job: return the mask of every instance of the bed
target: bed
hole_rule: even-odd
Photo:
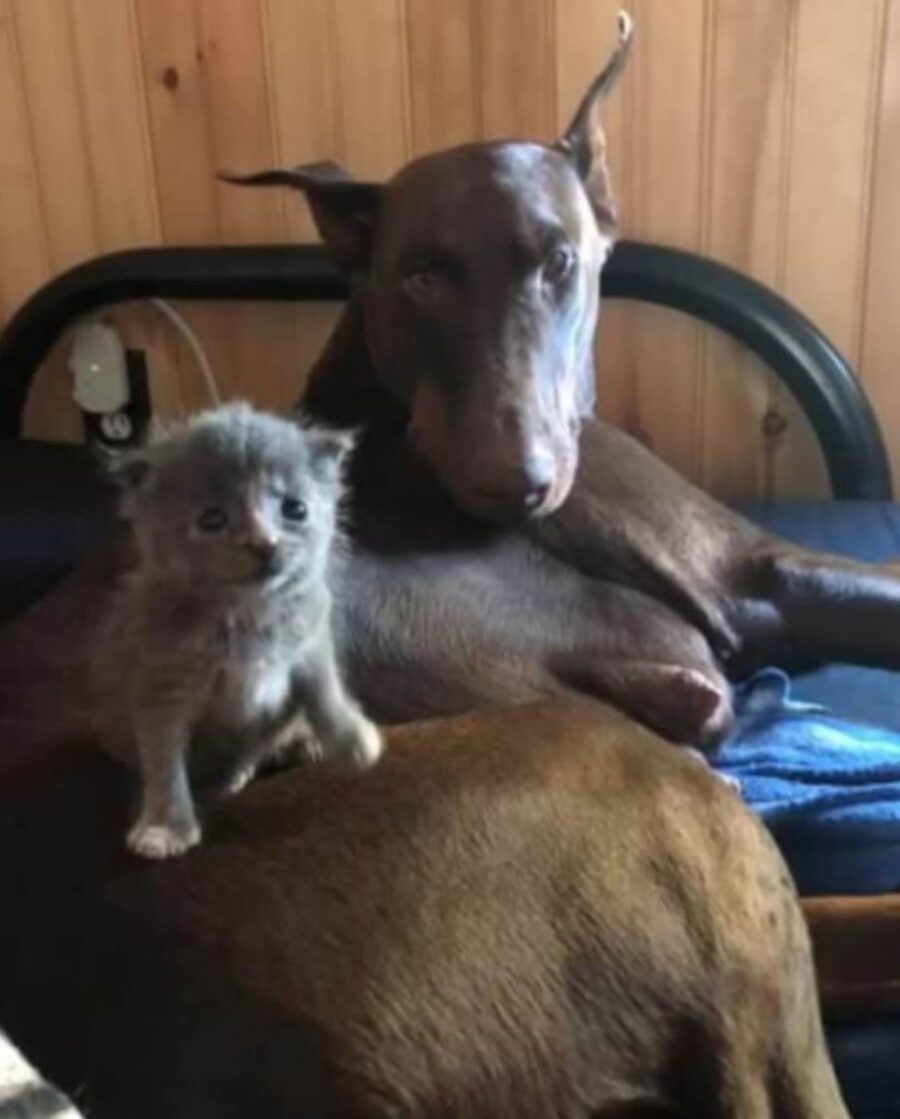
[[[318,247],[244,246],[135,250],[89,261],[51,282],[28,301],[0,335],[0,624],[21,624],[29,609],[109,533],[114,521],[113,495],[83,448],[22,439],[23,408],[34,373],[61,331],[77,317],[110,303],[149,297],[215,300],[336,300],[346,297],[346,285]],[[900,554],[900,507],[893,502],[889,468],[876,420],[851,369],[818,330],[778,296],[736,272],[694,255],[660,247],[626,242],[617,248],[602,278],[605,297],[643,300],[670,306],[727,332],[758,354],[787,385],[806,413],[822,445],[835,500],[742,506],[751,519],[805,545],[876,561]],[[880,811],[877,828],[829,831],[827,811],[799,841],[797,829],[772,827],[807,896],[804,903],[815,941],[821,984],[829,1011],[832,1051],[854,1115],[859,1119],[900,1114],[900,1071],[892,1054],[900,1051],[900,895],[900,782],[900,773],[887,772],[881,758],[867,776]],[[758,694],[774,695],[782,705],[772,717],[780,728],[788,717],[838,719],[848,734],[861,725],[878,728],[877,741],[894,734],[900,759],[900,705],[896,674],[831,665],[790,683],[765,680],[737,701],[758,718],[746,732],[760,734]],[[864,872],[857,866],[863,840],[868,844]],[[735,753],[737,768],[750,764]],[[776,749],[772,764],[783,762]]]

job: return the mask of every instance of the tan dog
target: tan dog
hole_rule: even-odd
[[[393,731],[383,763],[362,777],[312,770],[256,783],[210,822],[207,845],[176,865],[138,868],[103,893],[93,947],[103,958],[84,1018],[92,1037],[88,1083],[93,1115],[168,1119],[445,1117],[538,1119],[635,1114],[717,1119],[848,1119],[825,1051],[806,929],[783,862],[762,827],[706,769],[616,713],[586,704],[532,707],[412,725]]]

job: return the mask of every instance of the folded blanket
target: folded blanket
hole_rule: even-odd
[[[744,800],[764,821],[780,846],[802,894],[872,894],[900,889],[900,733],[832,716],[824,706],[792,700],[790,680],[783,672],[769,667],[735,689],[736,726],[714,761],[715,769],[737,781]]]

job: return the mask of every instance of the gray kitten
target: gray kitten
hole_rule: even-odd
[[[345,692],[337,666],[330,622],[333,557],[343,461],[353,444],[350,435],[308,427],[236,403],[200,415],[160,437],[148,447],[124,456],[114,470],[124,490],[123,511],[133,524],[138,563],[118,589],[97,649],[95,681],[103,688],[104,738],[110,751],[137,762],[141,778],[141,810],[126,840],[134,852],[154,859],[178,855],[199,842],[201,833],[191,794],[187,762],[194,777],[219,770],[231,792],[242,787],[265,758],[300,742],[313,730],[322,756],[344,758],[361,769],[375,762],[383,749],[379,731]]]

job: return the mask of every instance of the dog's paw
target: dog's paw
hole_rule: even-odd
[[[127,846],[134,853],[142,857],[157,860],[180,856],[199,843],[201,838],[200,826],[193,820],[178,825],[153,823],[138,821],[129,832],[127,838]]]

